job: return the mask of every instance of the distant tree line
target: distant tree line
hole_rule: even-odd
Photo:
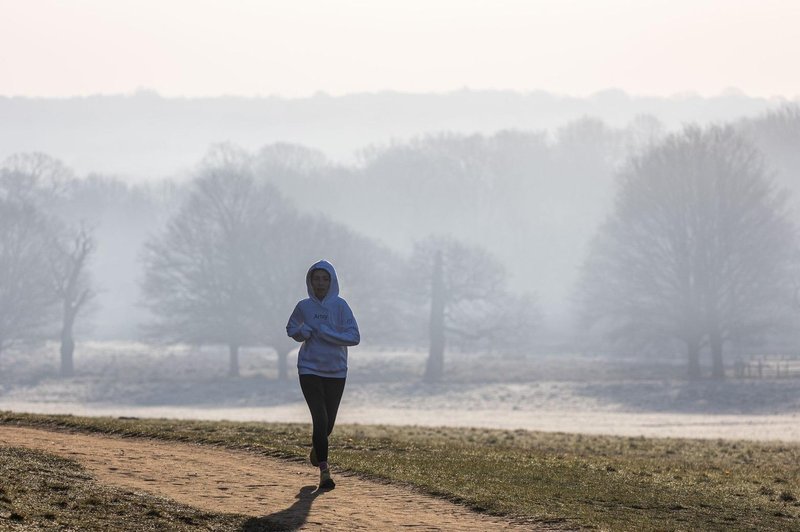
[[[690,377],[700,376],[701,355],[709,352],[713,376],[724,375],[724,351],[738,342],[764,345],[778,337],[797,339],[800,290],[797,200],[785,187],[799,189],[800,112],[793,106],[728,126],[690,127],[670,134],[653,118],[641,117],[622,130],[587,117],[552,133],[507,131],[492,136],[438,135],[366,149],[354,166],[335,165],[314,149],[288,144],[271,144],[251,154],[232,145],[215,145],[185,181],[138,187],[104,176],[77,177],[59,161],[42,154],[21,154],[4,161],[0,174],[0,349],[47,338],[60,340],[62,375],[73,373],[74,328],[105,288],[97,279],[120,284],[148,310],[144,334],[153,341],[227,345],[229,374],[238,375],[241,347],[272,347],[278,355],[279,377],[288,375],[288,355],[296,345],[283,332],[289,309],[304,293],[304,270],[317,259],[328,258],[340,268],[345,296],[357,311],[365,341],[374,345],[426,347],[430,353],[423,377],[433,382],[444,377],[446,349],[526,353],[543,344],[550,301],[536,295],[573,276],[569,272],[583,258],[574,298],[583,321],[561,341],[575,349],[579,334],[587,334],[594,346],[685,356]]]
[[[288,352],[297,345],[284,334],[287,312],[304,292],[305,268],[319,258],[329,258],[341,268],[346,295],[357,309],[365,335],[377,344],[394,345],[424,344],[429,333],[433,339],[427,379],[441,379],[445,335],[456,334],[493,347],[492,339],[502,338],[503,327],[510,322],[500,299],[504,290],[505,274],[500,264],[483,250],[470,248],[453,240],[420,242],[411,259],[405,260],[375,242],[322,215],[303,214],[285,200],[263,172],[267,164],[231,146],[216,146],[203,162],[180,209],[170,219],[164,231],[146,244],[143,296],[157,319],[149,329],[150,334],[159,339],[197,344],[221,344],[229,347],[229,375],[238,375],[238,350],[244,346],[270,345],[279,355],[279,377],[286,377]],[[443,297],[442,313],[427,321],[429,300],[436,306]],[[434,266],[432,258],[447,252],[447,270]],[[308,201],[324,202],[327,198],[311,193]],[[428,289],[442,285],[442,290]]]

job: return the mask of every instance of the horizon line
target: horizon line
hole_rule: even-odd
[[[768,96],[748,94],[735,86],[728,87],[712,95],[705,95],[691,89],[666,95],[632,93],[618,87],[609,87],[580,95],[552,91],[545,89],[472,88],[465,87],[442,91],[406,91],[394,89],[386,89],[370,91],[357,91],[333,94],[323,90],[318,90],[311,94],[302,96],[289,96],[277,94],[246,94],[226,93],[203,95],[164,94],[155,89],[147,87],[139,87],[128,92],[99,92],[83,94],[55,95],[0,94],[1,99],[54,100],[69,100],[99,98],[149,98],[169,100],[203,100],[226,99],[295,101],[321,99],[340,99],[363,96],[447,96],[459,94],[506,94],[525,97],[539,95],[544,95],[562,99],[585,100],[608,96],[621,96],[630,100],[656,99],[677,100],[736,98],[770,101],[800,102],[800,93],[792,96],[777,94]]]

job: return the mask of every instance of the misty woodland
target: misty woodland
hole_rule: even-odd
[[[60,346],[61,375],[73,375],[76,337],[226,346],[230,376],[239,375],[239,349],[256,347],[275,352],[281,379],[289,374],[287,359],[296,345],[285,333],[285,319],[303,292],[307,266],[322,257],[337,265],[343,296],[357,312],[364,342],[375,347],[421,349],[430,352],[423,378],[436,382],[463,351],[484,351],[511,357],[547,352],[598,353],[681,360],[688,378],[725,377],[742,361],[762,354],[800,352],[800,107],[790,106],[730,123],[685,126],[668,131],[656,118],[641,116],[622,129],[585,117],[548,132],[509,130],[490,135],[438,134],[363,149],[352,163],[334,163],[318,151],[298,144],[274,143],[250,151],[229,143],[213,145],[186,179],[136,185],[102,174],[79,175],[47,153],[18,153],[4,160],[0,172],[0,353],[50,341]]]

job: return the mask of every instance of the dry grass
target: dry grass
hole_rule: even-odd
[[[332,458],[337,466],[370,477],[411,486],[484,511],[570,527],[631,530],[800,530],[800,445],[791,444],[612,437],[475,429],[363,426],[341,426],[334,431]],[[307,454],[310,428],[306,425],[95,418],[25,415],[2,412],[0,423],[30,425],[213,444],[301,461]]]

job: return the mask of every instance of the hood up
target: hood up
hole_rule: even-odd
[[[325,297],[321,302],[322,303],[338,296],[339,294],[339,288],[338,279],[334,268],[332,264],[325,260],[320,260],[311,266],[308,271],[306,277],[307,291],[310,299],[316,300],[311,282],[311,275],[314,270],[323,269],[329,273],[331,280],[330,287]]]

